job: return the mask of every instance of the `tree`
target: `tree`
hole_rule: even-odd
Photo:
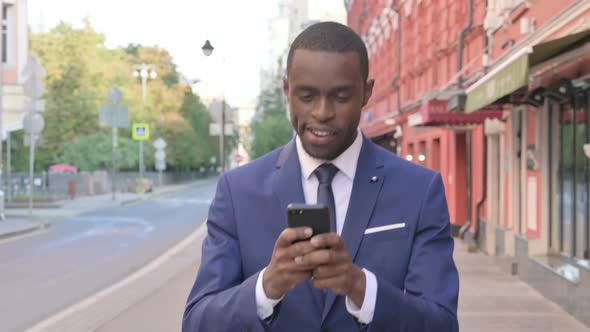
[[[261,91],[256,108],[256,116],[252,126],[252,144],[251,142],[252,157],[257,158],[287,143],[292,137],[293,130],[289,120],[287,118],[287,113],[280,81],[277,76],[270,85]]]
[[[211,156],[217,155],[217,151],[219,150],[219,144],[218,139],[209,135],[209,130],[210,116],[205,106],[200,100],[199,96],[195,95],[190,88],[187,87],[185,92],[181,109],[181,114],[190,124],[194,133],[195,133],[192,143],[192,148],[195,154],[194,165],[207,165]]]
[[[46,83],[46,110],[43,114],[46,126],[43,132],[43,143],[37,151],[36,157],[38,168],[46,169],[48,165],[55,163],[64,152],[65,145],[87,135],[91,135],[99,132],[98,121],[98,112],[100,103],[106,98],[106,93],[113,84],[124,84],[129,81],[126,64],[123,60],[124,54],[121,50],[114,50],[104,47],[105,37],[92,28],[89,20],[85,18],[83,28],[75,29],[69,24],[61,23],[47,33],[31,35],[31,52],[38,56],[47,71]]]
[[[186,84],[180,82],[177,68],[167,50],[157,47],[148,47],[131,43],[126,47],[110,49],[105,46],[105,36],[95,31],[89,20],[85,18],[83,27],[77,28],[62,22],[47,33],[31,34],[31,52],[37,55],[47,71],[45,100],[47,109],[43,114],[46,126],[43,132],[42,142],[37,151],[36,160],[37,170],[46,169],[50,165],[67,159],[80,161],[85,166],[80,169],[96,170],[92,167],[103,168],[107,166],[97,154],[103,153],[85,142],[99,143],[104,131],[98,124],[100,106],[109,103],[107,92],[113,86],[117,86],[123,93],[121,104],[129,106],[131,122],[146,122],[150,124],[152,139],[162,137],[169,142],[177,142],[173,148],[176,153],[168,153],[166,160],[168,164],[181,169],[195,169],[208,160],[212,152],[217,150],[216,140],[208,135],[208,114],[199,99]],[[148,81],[146,100],[142,101],[142,87],[139,79],[133,76],[133,65],[141,63],[154,64],[158,77]],[[14,155],[13,170],[28,170],[28,154]],[[12,151],[25,151],[22,145],[22,134],[16,134]],[[153,165],[153,155],[147,152],[151,147],[150,141],[144,154],[146,167]],[[118,130],[120,141],[131,137],[131,127]],[[65,148],[72,142],[79,142],[73,150]],[[82,154],[91,162],[83,162]],[[134,170],[138,165],[129,165]],[[136,158],[128,161],[137,163]],[[110,148],[107,156],[110,161]],[[138,143],[129,141],[137,147]]]
[[[82,171],[91,171],[99,169],[110,169],[111,163],[111,134],[102,132],[90,135],[84,136],[69,144],[65,147],[63,155],[57,158],[57,162],[75,165]],[[135,170],[139,159],[137,147],[137,143],[131,139],[126,137],[119,137],[117,151],[117,168],[123,170]],[[151,146],[147,146],[145,152],[149,155],[152,151]],[[88,151],[95,151],[96,153],[89,154]]]

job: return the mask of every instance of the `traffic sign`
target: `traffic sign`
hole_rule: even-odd
[[[129,111],[128,106],[114,105],[103,105],[100,109],[100,115],[99,120],[101,126],[106,126],[114,128],[127,128],[129,125]]]
[[[158,138],[153,144],[155,148],[160,150],[164,149],[167,145],[164,139],[160,138]]]
[[[157,150],[155,153],[155,160],[157,161],[161,161],[165,160],[166,155],[165,152],[161,150]]]
[[[138,140],[140,141],[149,139],[149,124],[145,123],[134,123],[132,129],[132,137],[134,140]]]
[[[43,117],[39,114],[38,113],[28,112],[25,116],[23,120],[23,128],[26,133],[30,134],[37,135],[41,133],[44,127],[44,121]]]
[[[28,61],[25,65],[23,72],[23,76],[26,77],[23,88],[27,96],[33,99],[38,99],[42,97],[45,91],[44,84],[42,80],[43,77],[47,76],[47,73],[39,61],[36,56],[31,56]]]
[[[129,110],[128,106],[124,105],[118,105],[122,98],[122,92],[115,86],[108,91],[107,96],[112,103],[108,105],[102,105],[100,108],[99,118],[99,122],[100,126],[105,126],[113,128],[125,128],[129,127]]]
[[[221,125],[217,123],[210,123],[209,126],[209,135],[212,136],[220,136],[221,132]],[[226,123],[224,127],[225,131],[224,132],[225,136],[232,136],[234,128],[233,124],[229,123]]]
[[[115,86],[111,88],[107,94],[108,97],[112,104],[118,104],[122,98],[122,92]]]

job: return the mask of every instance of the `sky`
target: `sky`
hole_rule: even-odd
[[[236,107],[254,105],[259,91],[260,69],[267,62],[269,44],[268,21],[279,12],[275,0],[258,0],[254,1],[234,0],[168,0],[164,1],[146,0],[28,0],[29,22],[33,31],[48,30],[62,20],[79,27],[85,15],[90,17],[96,30],[105,34],[108,47],[122,46],[132,43],[165,48],[170,52],[181,73],[189,79],[197,79],[201,81],[194,86],[195,92],[204,97],[218,97],[225,96],[227,102]],[[205,57],[200,49],[208,38],[215,49],[210,57]]]

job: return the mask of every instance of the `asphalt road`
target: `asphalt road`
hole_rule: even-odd
[[[122,279],[143,266],[183,239],[204,222],[209,205],[215,190],[215,182],[211,182],[180,192],[130,205],[98,210],[77,216],[50,221],[51,227],[45,232],[0,244],[0,332],[20,331],[99,291]]]

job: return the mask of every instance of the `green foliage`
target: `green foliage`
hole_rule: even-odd
[[[125,78],[125,64],[122,60],[124,53],[119,50],[108,50],[104,45],[105,37],[92,29],[90,22],[86,19],[85,26],[80,29],[75,29],[63,22],[46,34],[31,35],[31,52],[37,55],[46,69],[48,74],[45,80],[46,88],[46,111],[43,115],[46,125],[43,134],[43,145],[39,147],[36,156],[37,163],[45,168],[49,165],[56,162],[58,156],[63,153],[65,144],[74,141],[83,136],[98,132],[97,120],[100,101],[114,82],[123,82]]]
[[[287,143],[292,137],[292,128],[290,122],[285,117],[273,116],[268,116],[263,118],[263,120],[254,124],[253,130],[255,134],[252,145],[252,150],[254,158],[257,158]]]
[[[279,79],[277,78],[272,82],[270,86],[263,90],[259,96],[256,111],[256,119],[252,125],[252,135],[251,152],[253,158],[257,158],[287,143],[292,137],[293,130],[289,120],[287,118],[287,114],[286,107]]]
[[[198,96],[193,94],[191,90],[187,88],[184,95],[182,107],[180,111],[184,119],[186,119],[190,125],[194,134],[188,142],[192,145],[190,151],[193,156],[193,165],[208,165],[211,156],[217,156],[219,149],[219,141],[214,137],[209,136],[209,125],[210,121],[209,114]]]
[[[63,155],[59,157],[58,162],[75,165],[82,171],[90,171],[98,169],[110,169],[111,165],[112,141],[110,133],[103,132],[81,137],[74,142],[65,147]],[[117,168],[123,170],[135,170],[139,157],[138,143],[127,137],[118,137],[117,144]],[[149,155],[153,154],[153,148],[148,144],[144,144],[144,155]]]
[[[116,86],[124,93],[121,104],[129,106],[131,122],[148,122],[151,128],[151,139],[144,144],[145,165],[148,170],[153,164],[152,141],[162,136],[168,143],[166,160],[171,169],[194,169],[209,160],[210,155],[214,155],[217,147],[216,139],[208,135],[208,113],[198,97],[184,84],[179,82],[179,74],[171,56],[165,49],[129,43],[126,47],[111,49],[106,47],[104,35],[95,31],[89,20],[85,19],[83,28],[74,28],[71,24],[61,23],[46,33],[30,34],[30,51],[38,57],[47,71],[45,100],[47,109],[43,114],[45,121],[42,142],[36,153],[36,170],[43,170],[53,163],[70,162],[84,170],[110,169],[110,130],[99,127],[98,120],[100,106],[110,103],[106,94],[111,87]],[[137,169],[137,143],[130,140],[131,128],[119,129],[120,165],[124,168]],[[12,165],[14,171],[28,170],[28,151],[23,146],[22,132],[13,134]],[[146,99],[142,101],[142,83],[133,74],[134,65],[143,63],[152,64],[158,75],[156,79],[148,79],[146,86]]]

